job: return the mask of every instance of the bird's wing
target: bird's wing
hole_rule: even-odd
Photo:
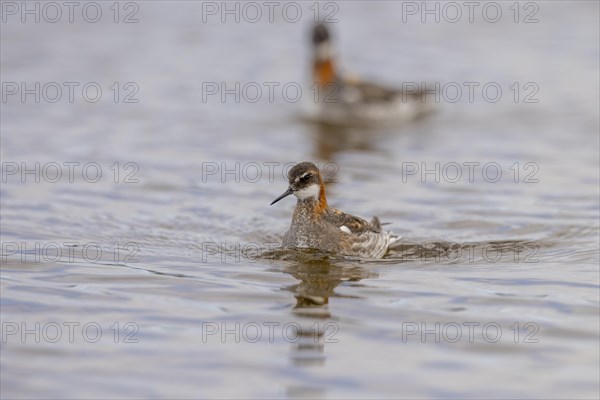
[[[347,214],[339,210],[331,208],[326,216],[330,221],[343,231],[351,231],[345,233],[351,233],[356,235],[360,235],[367,232],[379,233],[380,229],[363,219],[352,215]]]
[[[348,97],[360,98],[360,102],[365,103],[370,103],[391,102],[400,98],[404,101],[409,98],[413,99],[421,99],[424,93],[420,88],[411,89],[404,92],[399,89],[382,86],[375,83],[350,79],[343,79],[341,84],[344,91],[350,92],[354,95]],[[427,91],[432,91],[428,87]]]
[[[372,223],[358,217],[347,214],[339,210],[330,208],[327,213],[326,218],[337,227],[348,235],[341,234],[341,242],[346,244],[351,249],[351,253],[360,257],[373,258],[380,258],[384,256],[392,239],[389,232],[382,232],[378,225],[379,220],[375,218]]]

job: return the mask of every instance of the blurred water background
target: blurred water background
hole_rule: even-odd
[[[83,1],[75,10],[72,24],[63,5],[59,22],[21,20],[22,10],[3,6],[1,49],[2,264],[1,273],[1,394],[5,398],[599,398],[599,4],[594,1],[496,2],[503,14],[496,23],[488,2],[478,3],[470,23],[467,6],[456,24],[454,11],[439,3],[440,23],[430,14],[422,23],[422,3],[383,1],[299,2],[301,16],[278,2],[270,22],[267,7],[258,2],[262,17],[254,24],[255,12],[238,2],[240,21],[223,13],[221,2],[98,2],[103,16],[94,24],[82,17]],[[450,84],[432,116],[401,127],[344,129],[307,122],[305,110],[311,107],[309,39],[316,9],[330,21],[342,71],[398,87],[411,82]],[[406,244],[380,262],[284,255],[264,250],[277,244],[288,227],[293,207],[291,198],[270,208],[268,204],[285,189],[284,164],[312,160],[330,169],[329,204],[367,219],[377,214]],[[64,91],[56,103],[52,84],[36,103],[34,93],[21,98],[21,82],[34,89],[36,84],[58,83]],[[221,83],[234,92],[238,81],[240,99],[229,93],[222,102]],[[54,163],[61,165],[63,176],[54,183]],[[76,82],[71,103],[65,82]],[[474,85],[474,99],[468,99],[468,85]],[[93,81],[86,98],[80,89]],[[264,90],[254,103],[256,85]],[[455,86],[464,89],[456,100]],[[66,162],[73,166],[73,183]]]

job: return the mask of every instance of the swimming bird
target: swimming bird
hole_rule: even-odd
[[[323,122],[338,124],[361,122],[371,123],[380,122],[408,122],[426,114],[433,109],[431,102],[427,102],[427,94],[433,94],[431,90],[423,91],[415,87],[413,91],[414,83],[404,91],[386,87],[377,84],[344,77],[339,74],[334,57],[331,36],[327,27],[322,22],[314,27],[312,34],[313,70],[313,77],[315,84],[311,87],[315,93],[314,101],[318,103],[317,112],[317,119]]]
[[[390,233],[382,230],[380,220],[375,216],[370,222],[328,206],[322,177],[317,166],[311,162],[303,162],[292,167],[288,174],[289,185],[287,190],[270,204],[272,205],[292,194],[298,199],[289,229],[284,236],[282,246],[286,248],[311,248],[348,256],[356,256],[366,258],[380,258],[385,255],[390,245],[398,239]]]

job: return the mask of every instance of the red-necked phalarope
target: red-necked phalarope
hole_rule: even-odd
[[[288,174],[289,187],[283,194],[273,201],[271,205],[292,194],[298,199],[290,227],[283,239],[283,247],[290,248],[309,248],[323,250],[344,255],[368,258],[380,258],[384,256],[390,245],[398,239],[389,232],[383,232],[378,218],[374,216],[370,223],[364,220],[328,206],[322,177],[316,165],[311,162],[303,162],[293,167]]]
[[[431,111],[432,107],[431,102],[425,102],[426,96],[420,91],[403,91],[385,87],[375,84],[342,77],[338,75],[333,57],[330,33],[324,24],[317,24],[312,33],[313,55],[313,76],[318,95],[317,102],[316,118],[321,121],[335,124],[389,122],[401,123],[413,120]]]

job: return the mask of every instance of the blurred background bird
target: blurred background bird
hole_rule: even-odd
[[[387,123],[405,123],[420,117],[432,111],[431,101],[427,102],[427,95],[432,93],[425,87],[418,88],[411,85],[411,90],[401,90],[357,79],[351,75],[342,76],[337,68],[331,34],[327,26],[323,23],[317,23],[312,30],[312,47],[314,88],[316,93],[315,100],[318,105],[316,119],[322,122],[339,125]]]

